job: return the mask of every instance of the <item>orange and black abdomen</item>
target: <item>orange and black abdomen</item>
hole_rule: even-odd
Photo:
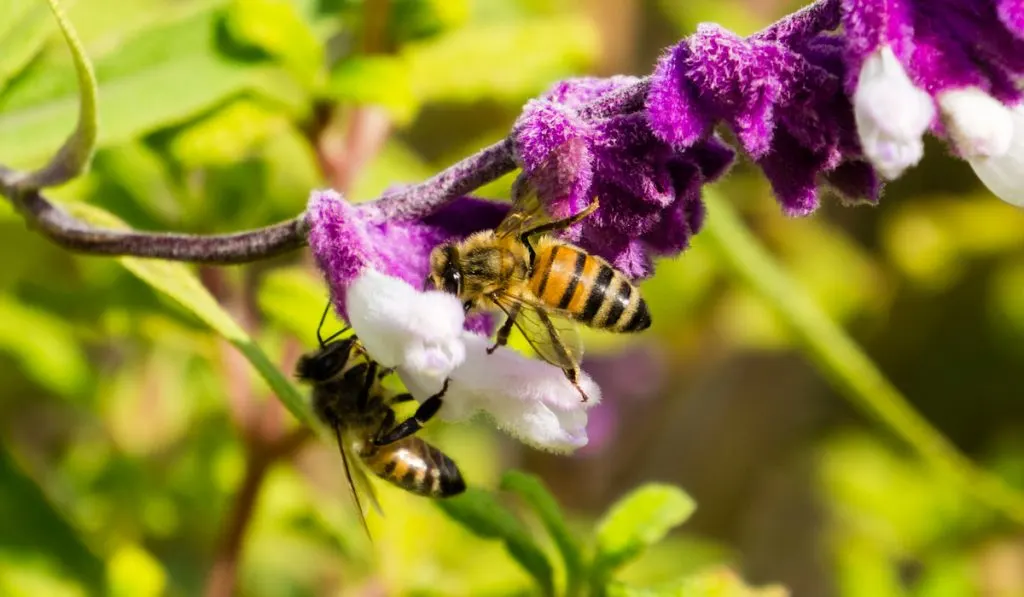
[[[466,486],[457,465],[446,454],[418,437],[409,437],[397,442],[376,448],[372,452],[361,454],[363,461],[374,474],[412,493],[427,497],[441,498],[453,496],[463,492]]]
[[[602,259],[567,244],[552,244],[544,247],[538,252],[530,282],[530,287],[535,296],[548,306],[567,311],[576,321],[596,328],[619,332],[637,332],[647,329],[651,323],[648,308],[638,289],[621,273]]]

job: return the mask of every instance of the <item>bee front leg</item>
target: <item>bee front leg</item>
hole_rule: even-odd
[[[439,410],[443,404],[442,398],[448,389],[450,378],[446,378],[442,389],[436,394],[426,399],[417,409],[413,416],[400,423],[385,434],[382,428],[373,441],[376,446],[384,446],[399,441],[412,435],[421,429]],[[391,421],[393,422],[394,416],[392,411]]]
[[[519,312],[519,308],[517,304],[507,311],[507,315],[506,319],[501,327],[497,332],[495,344],[487,348],[487,354],[492,354],[500,346],[505,346]]]

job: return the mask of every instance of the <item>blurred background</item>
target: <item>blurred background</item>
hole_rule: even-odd
[[[186,311],[143,284],[114,260],[71,255],[33,233],[4,201],[0,204],[0,595],[85,596],[101,577],[120,595],[226,595],[224,581],[237,575],[240,595],[530,595],[532,583],[498,544],[473,537],[428,501],[382,486],[383,517],[370,515],[373,546],[362,536],[336,450],[297,427],[245,360]],[[417,181],[505,135],[524,101],[569,75],[648,74],[662,49],[708,20],[746,35],[801,6],[789,0],[79,0],[67,6],[100,79],[101,147],[90,174],[52,193],[56,199],[96,204],[140,229],[216,233],[267,225],[302,211],[311,188],[335,187],[356,202],[371,199],[392,184]],[[801,352],[759,297],[732,278],[698,236],[682,257],[660,261],[656,276],[643,284],[655,325],[637,339],[589,333],[585,367],[604,388],[604,402],[591,411],[591,444],[570,458],[535,452],[482,425],[431,425],[426,434],[459,462],[471,485],[492,489],[503,471],[515,467],[541,475],[582,533],[616,499],[647,480],[674,483],[695,497],[697,514],[622,576],[647,584],[720,562],[730,564],[753,584],[782,583],[796,596],[1024,596],[1024,533],[962,495],[841,398]],[[990,197],[964,164],[933,143],[922,164],[888,187],[880,207],[843,208],[829,198],[812,218],[782,217],[759,173],[742,161],[718,188],[797,281],[858,341],[922,414],[974,460],[1024,489],[1024,213]],[[40,165],[58,146],[75,121],[75,74],[47,6],[39,0],[0,0],[0,77],[0,163],[17,167]],[[285,371],[310,347],[326,294],[305,253],[285,258],[243,267],[196,269],[206,286]],[[506,198],[510,176],[481,189],[483,197]]]

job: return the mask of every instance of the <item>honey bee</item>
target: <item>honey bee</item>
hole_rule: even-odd
[[[437,411],[441,404],[440,397],[447,389],[447,382],[438,395],[428,398],[410,418],[396,425],[393,405],[414,400],[409,393],[398,394],[382,386],[382,380],[394,370],[383,368],[367,354],[359,340],[353,334],[339,339],[348,327],[323,340],[321,330],[329,308],[328,304],[317,331],[320,348],[299,358],[294,375],[300,380],[312,386],[313,407],[317,417],[335,432],[350,489],[362,516],[362,510],[353,476],[354,472],[362,487],[373,498],[372,488],[359,467],[350,468],[349,455],[353,454],[375,475],[411,493],[425,497],[442,498],[457,495],[465,490],[466,485],[456,463],[440,450],[422,439],[413,436]]]
[[[574,225],[593,213],[600,205],[597,197],[579,213],[553,222],[539,201],[536,191],[521,175],[517,181],[512,210],[496,229],[477,232],[463,240],[439,245],[431,253],[429,274],[426,285],[458,296],[467,311],[478,308],[502,310],[507,317],[488,353],[507,343],[513,325],[517,326],[541,358],[561,368],[586,402],[587,398],[579,383],[582,346],[573,321],[598,329],[631,334],[647,329],[651,323],[648,307],[635,285],[623,274],[603,259],[548,234]]]

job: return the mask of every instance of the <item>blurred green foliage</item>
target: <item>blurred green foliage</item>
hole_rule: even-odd
[[[272,463],[263,474],[238,565],[241,595],[401,594],[428,595],[588,594],[776,597],[782,580],[797,594],[863,596],[1024,595],[1024,540],[1019,530],[846,412],[823,385],[799,385],[801,403],[772,396],[771,390],[814,375],[791,367],[759,381],[746,358],[783,359],[800,347],[785,322],[698,237],[683,258],[660,262],[657,276],[643,284],[656,323],[647,337],[673,369],[649,403],[618,401],[621,431],[590,454],[547,462],[478,425],[432,426],[425,434],[457,459],[473,490],[438,505],[381,485],[383,517],[369,513],[373,544],[363,538],[333,446],[317,441]],[[423,179],[451,161],[503,136],[524,101],[563,77],[599,70],[626,11],[643,22],[629,51],[639,73],[647,71],[661,47],[708,19],[747,34],[795,5],[783,3],[770,15],[755,1],[625,3],[501,0],[79,0],[64,5],[95,71],[100,99],[95,158],[88,173],[51,193],[81,218],[103,225],[198,232],[234,231],[291,217],[303,208],[309,189],[326,185],[316,133],[324,108],[333,108],[332,134],[357,129],[360,106],[382,106],[394,131],[344,183],[353,201],[368,200],[392,184]],[[219,269],[69,255],[28,230],[6,203],[0,205],[0,519],[0,595],[193,595],[201,593],[254,460],[253,439],[236,409],[290,432],[296,425],[276,408],[275,394],[301,421],[309,409],[287,375],[297,352],[311,347],[326,291],[302,256],[248,267]],[[958,444],[1024,489],[1020,360],[1024,355],[1024,215],[982,194],[965,167],[931,148],[922,172],[895,183],[880,209],[821,210],[818,217],[790,221],[779,216],[764,184],[741,164],[717,192],[734,200],[787,270],[830,317],[850,327],[914,403]],[[43,167],[76,126],[83,80],[46,4],[38,0],[0,0],[0,164],[27,169]],[[801,511],[775,536],[757,521],[768,477],[793,472],[821,511]],[[588,350],[609,356],[637,340],[588,332]],[[816,403],[830,410],[809,429],[791,425]],[[487,197],[508,196],[507,176],[480,190]],[[751,385],[722,392],[714,376],[746,379]],[[746,508],[714,521],[721,504],[745,500]],[[810,549],[795,539],[806,530],[819,539]],[[735,465],[737,453],[754,454],[754,466]],[[681,441],[704,438],[693,455]],[[77,147],[92,147],[87,129]],[[735,475],[753,484],[729,485]]]

